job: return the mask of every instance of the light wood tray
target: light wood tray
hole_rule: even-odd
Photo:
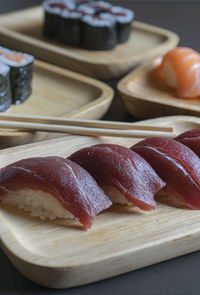
[[[36,7],[15,12],[0,16],[0,39],[1,45],[34,54],[37,58],[66,68],[75,71],[91,76],[102,79],[109,79],[119,77],[131,70],[136,65],[141,62],[154,56],[159,56],[177,45],[179,38],[175,33],[153,26],[138,22],[134,22],[133,29],[129,41],[124,44],[117,46],[115,50],[109,51],[91,51],[65,46],[57,42],[53,42],[43,36],[42,32],[43,18],[42,7]]]
[[[120,97],[125,107],[129,113],[136,117],[144,119],[149,118],[171,115],[191,115],[200,116],[200,99],[181,99],[176,96],[176,90],[170,88],[163,83],[157,76],[155,69],[155,67],[158,63],[158,59],[154,59],[145,63],[133,71],[125,77],[119,82],[117,87],[119,92]]]
[[[60,288],[76,286],[104,279],[178,256],[197,250],[200,246],[200,210],[193,210],[181,209],[158,203],[156,209],[151,212],[142,212],[130,207],[116,207],[104,213],[98,215],[91,229],[85,232],[80,225],[74,221],[57,220],[53,221],[43,221],[31,217],[24,211],[1,206],[0,211],[0,238],[1,246],[12,262],[23,275],[33,281],[44,286],[55,288]],[[0,162],[2,167],[14,161],[27,157],[56,155],[65,157],[82,147],[102,142],[122,144],[128,147],[136,143],[139,139],[111,138],[101,138],[74,136],[69,136],[40,143],[27,145],[0,151]],[[144,122],[152,125],[163,126],[171,126],[175,124],[177,134],[200,125],[200,118],[176,116],[157,119]]]
[[[36,60],[34,64],[33,86],[33,90],[32,94],[27,101],[19,105],[13,105],[6,113],[21,115],[34,115],[51,116],[67,118],[71,117],[75,118],[96,119],[100,119],[108,109],[111,103],[114,94],[112,88],[101,82],[56,66],[52,65]],[[4,131],[1,130],[0,135],[0,148],[8,147],[26,143],[39,141],[45,139],[63,136],[63,134],[50,133],[44,132],[19,132],[6,130]]]

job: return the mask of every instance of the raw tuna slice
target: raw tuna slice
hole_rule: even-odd
[[[53,219],[57,217],[64,218],[77,218],[86,228],[90,227],[94,219],[95,215],[111,206],[111,202],[89,173],[77,164],[68,160],[58,157],[40,157],[38,158],[30,158],[16,162],[0,170],[0,201],[9,205],[18,207],[27,211],[31,211],[32,216],[39,216],[43,219],[47,217]]]
[[[200,129],[193,129],[189,131],[187,131],[181,134],[177,137],[174,139],[176,140],[187,146],[191,149],[200,157]]]
[[[77,163],[87,170],[95,179],[114,203],[133,204],[144,210],[151,210],[155,208],[156,204],[154,197],[155,193],[159,191],[165,184],[158,176],[148,163],[144,159],[134,152],[127,148],[118,145],[106,144],[101,144],[81,149],[69,157],[69,159]]]
[[[160,138],[156,137],[154,138],[149,138],[142,141],[133,146],[131,149],[143,157],[155,170],[158,174],[166,183],[166,187],[164,188],[164,192],[168,195],[179,201],[186,206],[195,209],[200,209],[200,160],[198,156],[190,149],[186,146],[172,139]]]

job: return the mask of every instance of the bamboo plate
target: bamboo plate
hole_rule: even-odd
[[[5,113],[21,115],[29,115],[65,117],[96,119],[100,119],[108,109],[111,103],[114,94],[112,89],[104,83],[93,79],[67,70],[59,67],[36,60],[34,64],[33,86],[33,90],[32,94],[27,101],[20,105],[14,105]],[[8,147],[26,143],[39,141],[44,139],[64,136],[59,134],[36,132],[19,132],[6,130],[0,132],[0,148]]]
[[[0,18],[0,39],[1,45],[34,54],[37,58],[87,75],[102,79],[109,79],[119,77],[131,70],[137,64],[149,58],[163,54],[177,45],[179,38],[175,33],[153,26],[138,22],[134,22],[133,29],[129,41],[124,44],[117,46],[115,50],[109,51],[92,51],[64,46],[59,43],[50,41],[42,35],[42,31],[43,15],[41,7],[34,7],[34,8],[18,11],[3,15]]]
[[[142,212],[130,207],[116,207],[102,214],[98,215],[91,229],[85,232],[80,225],[74,221],[43,221],[31,217],[24,211],[1,206],[0,211],[0,240],[2,248],[16,267],[24,276],[37,283],[47,287],[60,288],[76,286],[104,279],[194,251],[199,250],[200,244],[200,211],[177,208],[158,202],[157,209],[151,212]],[[26,157],[54,155],[65,157],[82,147],[101,142],[122,144],[128,147],[136,143],[139,139],[111,138],[99,138],[79,136],[70,136],[60,138],[0,151],[0,162],[2,167],[12,162]],[[144,122],[157,126],[170,126],[175,125],[177,134],[200,125],[200,118],[192,117],[177,116],[157,119]]]
[[[171,115],[191,115],[200,116],[200,99],[181,99],[176,96],[176,91],[172,89],[167,86],[163,82],[159,80],[155,71],[155,67],[158,63],[159,59],[155,59],[149,62],[148,62],[134,70],[120,81],[117,86],[119,93],[121,99],[125,107],[129,113],[136,117],[145,119],[150,118]]]

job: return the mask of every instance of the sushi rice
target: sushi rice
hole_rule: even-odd
[[[69,211],[65,209],[55,197],[50,194],[45,192],[32,190],[30,189],[25,189],[27,190],[22,190],[15,192],[7,192],[0,196],[0,201],[4,204],[31,212],[31,216],[35,217],[39,217],[43,220],[47,218],[51,220],[56,219],[54,218],[74,219],[74,217]]]
[[[133,206],[133,203],[132,202],[128,202],[128,201],[124,195],[125,194],[123,194],[116,188],[112,186],[104,185],[101,186],[101,187],[105,193],[109,198],[112,202],[114,204],[130,205]]]

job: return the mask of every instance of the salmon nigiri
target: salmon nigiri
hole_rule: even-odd
[[[160,77],[164,80],[167,85],[173,88],[177,88],[177,96],[181,98],[196,98],[200,96],[200,54],[196,51],[192,49],[185,47],[179,47],[170,51],[164,56],[161,64],[158,68],[158,73]]]

